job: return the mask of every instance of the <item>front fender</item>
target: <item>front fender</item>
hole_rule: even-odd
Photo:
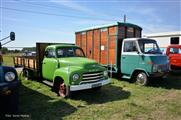
[[[69,72],[68,68],[60,68],[55,71],[53,80],[55,80],[56,77],[60,77],[65,81],[63,82],[67,85],[69,85],[69,78],[70,70]]]
[[[70,76],[75,73],[80,73],[80,70],[83,68],[75,66],[69,66],[71,67],[66,67],[60,68],[55,71],[53,80],[55,80],[56,77],[60,77],[65,81],[63,82],[67,85],[70,85],[70,80],[71,80]]]

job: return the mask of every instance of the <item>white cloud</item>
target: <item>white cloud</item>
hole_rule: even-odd
[[[161,24],[163,25],[159,24],[161,25],[157,24],[147,24],[142,26],[143,30],[143,34],[147,34],[156,33],[163,32],[178,31],[177,26],[170,25],[166,25],[164,24],[165,25]]]
[[[81,11],[82,12],[91,14],[95,14],[95,11],[92,10],[88,8],[73,1],[69,0],[62,0],[64,1],[58,0],[51,0],[49,1],[57,4],[62,5],[73,10]]]
[[[133,14],[139,16],[141,16],[139,20],[143,22],[151,22],[149,23],[153,22],[160,23],[163,21],[161,17],[157,14],[157,10],[151,7],[147,6],[143,6],[137,5],[139,6],[131,6],[127,8],[125,8],[127,7],[119,8],[121,12],[127,13],[129,17],[129,15],[131,16]]]
[[[76,2],[72,0],[50,0],[50,2],[55,3],[59,5],[61,5],[68,8],[69,9],[77,11],[84,13],[86,13],[88,17],[89,15],[94,16],[101,18],[99,17],[101,16],[103,18],[109,18],[110,16],[105,13],[103,13],[98,10],[91,9],[87,6],[86,6],[82,3],[86,2],[85,3],[88,1],[79,2],[81,1],[76,1]]]

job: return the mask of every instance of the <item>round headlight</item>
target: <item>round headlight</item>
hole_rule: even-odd
[[[106,71],[104,71],[104,76],[108,76],[108,72]]]
[[[75,81],[79,79],[79,75],[78,74],[74,74],[73,77],[74,82]]]
[[[5,74],[5,79],[7,82],[11,82],[11,81],[15,80],[15,74],[12,72],[8,72],[6,73]]]

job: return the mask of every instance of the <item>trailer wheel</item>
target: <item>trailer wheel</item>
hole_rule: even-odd
[[[24,69],[23,72],[23,77],[25,77],[25,80],[29,80],[30,78],[30,74],[28,70],[26,69]]]
[[[136,84],[143,86],[146,86],[148,83],[148,77],[145,72],[138,72],[135,76],[136,81],[135,79]]]

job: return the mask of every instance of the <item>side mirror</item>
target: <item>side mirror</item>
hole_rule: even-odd
[[[15,40],[15,34],[16,33],[12,32],[10,34],[10,40],[13,41]]]
[[[0,49],[2,49],[2,46],[0,41]]]

